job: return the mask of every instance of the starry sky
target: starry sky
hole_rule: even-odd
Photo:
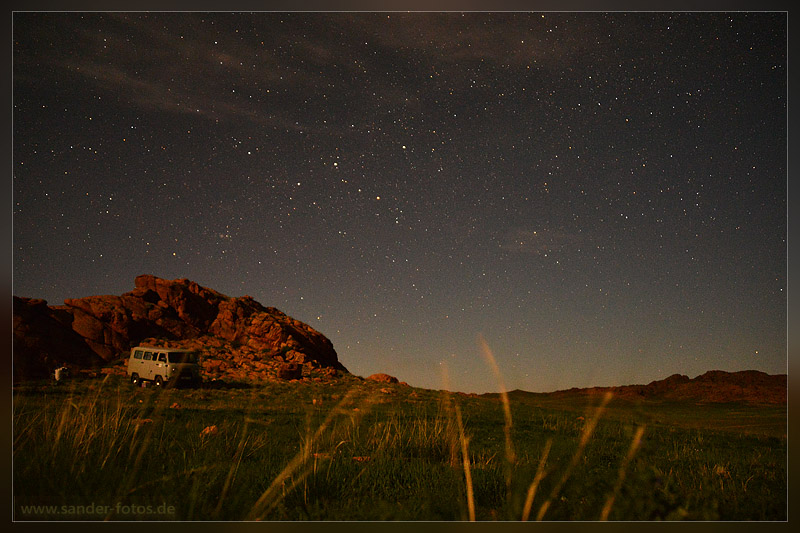
[[[385,371],[414,386],[482,393],[504,388],[544,392],[568,388],[646,383],[678,373],[694,377],[709,370],[787,372],[787,13],[783,12],[374,12],[86,12],[16,12],[13,16],[13,293],[60,304],[67,298],[128,292],[138,274],[190,279],[231,296],[251,296],[313,326],[332,341],[342,363],[357,376]],[[485,358],[484,341],[503,376],[499,381]]]

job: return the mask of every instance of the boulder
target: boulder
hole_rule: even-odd
[[[295,363],[284,363],[279,366],[277,373],[277,378],[285,380],[294,380],[302,378],[302,367]]]
[[[399,381],[397,378],[384,373],[379,373],[371,375],[366,379],[373,381],[381,383],[398,383]]]
[[[47,378],[56,368],[64,366],[74,369],[100,368],[105,361],[88,346],[83,337],[70,327],[71,317],[48,306],[45,300],[13,297],[13,380]]]

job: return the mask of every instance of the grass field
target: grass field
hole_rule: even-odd
[[[119,375],[76,380],[60,385],[42,382],[23,383],[14,388],[13,469],[15,520],[427,520],[649,521],[654,520],[785,520],[787,516],[787,464],[786,407],[626,401],[606,397],[562,398],[526,394],[480,397],[376,383],[349,376],[334,382],[267,383],[237,388],[166,389],[134,388]]]

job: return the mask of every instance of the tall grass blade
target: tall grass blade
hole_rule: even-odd
[[[553,488],[549,497],[540,508],[537,516],[537,520],[542,520],[553,501],[558,495],[560,491],[571,475],[573,470],[578,463],[599,419],[604,411],[606,406],[613,396],[610,391],[605,393],[600,404],[596,409],[593,417],[587,421],[583,429],[578,446],[561,478]]]
[[[130,453],[132,456],[134,448],[138,451],[132,464],[126,471],[127,475],[123,483],[119,484],[115,501],[122,502],[126,498],[139,489],[141,485],[137,485],[137,480],[140,475],[140,471],[143,460],[155,438],[155,428],[156,424],[151,422],[144,425],[136,424],[134,428],[133,436],[130,440]],[[151,417],[156,418],[162,414],[172,396],[170,390],[166,389],[158,393]],[[110,520],[116,511],[113,507],[105,519]],[[141,441],[136,440],[142,427],[145,427]]]
[[[490,366],[500,388],[500,397],[503,405],[505,420],[505,424],[504,428],[506,448],[506,457],[510,467],[513,467],[516,461],[516,457],[511,435],[512,427],[512,419],[510,403],[504,381],[498,365],[488,344],[481,334],[479,336],[479,343],[481,348],[481,352],[484,358]]]
[[[536,473],[527,493],[522,516],[522,521],[527,521],[529,517],[533,501],[539,484],[545,475],[545,466],[552,443],[552,438],[547,440],[538,465]]]
[[[308,464],[311,446],[323,433],[337,415],[346,413],[343,408],[357,393],[356,389],[350,389],[335,408],[331,410],[312,436],[307,437],[300,451],[274,479],[270,485],[256,501],[248,515],[247,520],[261,520],[278,504],[282,497],[296,487],[310,472],[313,466]],[[293,479],[288,491],[285,487],[285,482],[294,476],[299,470],[299,476]],[[279,498],[278,491],[282,492]],[[359,409],[362,414],[364,409]]]
[[[447,402],[448,412],[454,412],[457,423],[458,431],[458,436],[461,450],[462,464],[465,474],[465,480],[467,496],[467,504],[469,521],[476,521],[474,498],[474,491],[470,466],[470,462],[468,448],[468,437],[466,436],[462,417],[459,406],[451,398],[448,392],[446,398]],[[443,362],[442,366],[443,378],[445,391],[450,391],[449,376],[447,366]]]
[[[467,499],[469,518],[470,521],[475,521],[476,518],[475,513],[474,492],[470,467],[470,462],[468,448],[468,439],[465,434],[461,413],[459,406],[454,404],[456,417],[458,425],[461,448],[467,493]]]
[[[239,468],[247,442],[248,419],[246,416],[244,424],[242,429],[242,433],[233,462],[227,476],[220,494],[217,506],[214,513],[217,517],[221,512],[224,500],[227,495],[233,481]]]
[[[628,466],[635,455],[641,443],[645,428],[644,426],[639,426],[636,431],[632,440],[629,450],[620,467],[618,478],[612,493],[608,498],[601,513],[600,520],[605,521],[607,520],[615,501],[616,497],[620,490],[625,479]]]

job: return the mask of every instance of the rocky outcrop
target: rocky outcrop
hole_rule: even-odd
[[[632,385],[613,387],[597,387],[582,389],[575,388],[551,393],[556,396],[575,395],[599,395],[610,391],[615,397],[628,399],[683,400],[714,403],[733,402],[742,402],[762,404],[784,404],[787,400],[787,374],[772,375],[753,370],[733,372],[713,370],[692,379],[685,375],[675,374],[664,379],[651,382],[646,385]]]
[[[396,377],[383,373],[376,373],[378,374],[373,374],[367,377],[368,380],[374,381],[379,383],[394,384],[399,383],[399,381]]]
[[[696,377],[663,394],[664,398],[681,399],[697,399],[710,402],[724,402],[744,400],[754,403],[781,404],[787,401],[787,374],[771,375],[763,372],[752,370],[732,372],[713,370]]]
[[[33,367],[52,366],[53,361],[68,361],[75,366],[109,363],[126,356],[131,347],[147,341],[152,344],[190,345],[202,351],[205,346],[213,344],[217,358],[227,359],[230,366],[237,366],[236,362],[251,361],[267,366],[268,362],[297,364],[316,369],[326,368],[346,372],[328,338],[308,325],[289,316],[275,308],[263,306],[250,296],[230,297],[186,279],[168,280],[149,275],[137,276],[132,291],[121,295],[95,296],[66,300],[62,306],[48,306],[44,300],[14,298],[14,361],[20,377],[28,375]]]
[[[65,365],[84,368],[98,367],[104,363],[103,359],[87,345],[84,338],[71,328],[72,317],[69,313],[48,307],[45,300],[13,297],[13,377],[15,381],[26,378],[45,378],[56,368]]]
[[[650,395],[656,395],[671,391],[691,381],[691,380],[688,376],[680,374],[674,374],[662,380],[651,381],[645,388]]]

